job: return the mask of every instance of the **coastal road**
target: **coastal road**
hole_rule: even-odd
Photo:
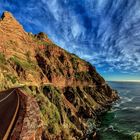
[[[13,125],[19,108],[19,96],[16,92],[16,89],[9,89],[9,90],[1,92],[0,93],[0,140],[5,140],[7,139]]]

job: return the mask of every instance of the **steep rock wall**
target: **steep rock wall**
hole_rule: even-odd
[[[96,70],[94,66],[87,62],[81,59],[77,56],[66,51],[55,44],[48,38],[46,34],[40,33],[36,35],[30,34],[25,32],[23,28],[14,18],[9,12],[5,12],[2,17],[0,21],[0,89],[6,89],[14,86],[25,85],[22,89],[27,94],[26,105],[26,111],[27,111],[22,119],[23,124],[20,135],[21,135],[27,139],[26,130],[29,130],[29,134],[35,136],[36,132],[30,130],[36,130],[36,123],[38,123],[37,118],[41,118],[43,122],[43,130],[39,130],[38,137],[44,139],[48,139],[52,140],[59,139],[69,140],[76,139],[78,140],[84,138],[88,135],[93,133],[95,129],[94,126],[95,124],[96,126],[99,120],[99,116],[104,112],[108,110],[112,102],[118,98],[116,91],[112,90],[103,78],[99,74]],[[91,123],[94,124],[92,128],[89,129]],[[28,125],[30,121],[33,125]],[[36,121],[33,119],[35,114]],[[19,127],[16,125],[15,129]],[[42,131],[42,134],[39,132]],[[37,111],[38,113],[34,113]]]

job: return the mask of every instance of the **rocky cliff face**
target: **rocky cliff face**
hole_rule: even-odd
[[[79,139],[84,139],[87,135],[94,131],[94,125],[96,125],[99,119],[99,116],[109,108],[110,104],[118,98],[116,92],[109,87],[106,83],[104,79],[98,74],[95,68],[89,63],[81,59],[75,55],[68,52],[56,45],[48,38],[46,34],[42,33],[35,35],[30,33],[26,33],[23,28],[14,18],[10,13],[6,12],[2,15],[0,22],[0,89],[4,89],[15,86],[24,85],[22,88],[23,91],[31,95],[36,101],[40,109],[41,114],[40,116],[42,119],[44,125],[41,138],[44,140],[62,139],[66,140]]]

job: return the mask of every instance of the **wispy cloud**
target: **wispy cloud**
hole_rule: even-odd
[[[89,61],[102,71],[118,71],[124,73],[140,73],[140,0],[132,0],[134,1],[126,0],[79,0],[81,1],[74,0],[68,1],[70,0],[28,0],[30,1],[22,0],[18,1],[12,0],[14,1],[5,1],[1,2],[0,8],[3,10],[7,10],[11,11],[24,26],[27,31],[31,31],[35,33],[41,31],[45,31],[54,42],[71,52],[75,53],[81,57]]]

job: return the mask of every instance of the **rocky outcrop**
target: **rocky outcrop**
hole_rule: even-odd
[[[133,140],[139,140],[140,138],[140,133],[138,132],[136,133],[135,133],[132,139]]]
[[[27,139],[28,134],[32,136],[37,139],[50,140],[54,140],[58,139],[63,140],[83,139],[88,136],[91,137],[95,136],[95,126],[98,124],[100,115],[108,110],[112,102],[118,98],[116,91],[112,90],[105,81],[91,64],[81,59],[77,56],[68,52],[56,45],[48,38],[46,34],[42,33],[35,35],[30,33],[26,33],[23,28],[14,18],[9,12],[4,13],[0,22],[0,84],[0,88],[3,89],[19,85],[24,85],[22,91],[27,95],[26,104],[26,113],[21,114],[22,127],[15,125],[15,133],[24,138]],[[43,128],[37,128],[36,124],[40,124],[37,118],[41,118],[43,124]],[[18,134],[16,128],[20,127],[21,132]],[[22,106],[24,109],[24,103]],[[14,137],[14,131],[13,134]]]

